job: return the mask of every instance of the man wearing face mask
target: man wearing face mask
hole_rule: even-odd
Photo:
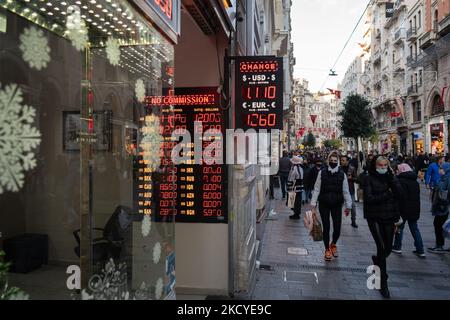
[[[348,216],[352,207],[352,199],[349,191],[349,187],[346,175],[339,167],[339,157],[337,152],[331,152],[328,158],[328,167],[321,170],[317,176],[311,202],[311,206],[316,207],[317,201],[319,204],[319,211],[323,226],[323,240],[325,248],[324,260],[329,261],[338,257],[337,246],[337,242],[340,236],[342,220],[342,207],[345,201],[345,214]],[[333,233],[332,240],[330,243],[330,215],[333,222]]]

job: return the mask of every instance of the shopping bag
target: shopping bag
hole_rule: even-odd
[[[313,226],[310,234],[314,242],[315,241],[322,241],[323,239],[323,234],[322,225],[319,219],[318,219],[316,211],[313,211]]]
[[[288,208],[294,208],[295,204],[296,192],[294,191],[289,191],[288,194]]]
[[[311,232],[313,228],[313,224],[314,222],[313,217],[313,213],[311,210],[307,210],[304,215],[303,220],[305,227],[308,231],[308,233],[312,233]]]

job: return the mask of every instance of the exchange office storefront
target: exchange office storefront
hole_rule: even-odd
[[[430,148],[433,155],[441,154],[442,156],[444,153],[444,124],[442,123],[435,123],[430,125],[430,137],[431,143]]]
[[[10,285],[22,288],[30,299],[47,299],[82,298],[74,289],[86,289],[82,297],[93,299],[166,299],[174,296],[175,272],[174,224],[172,219],[154,218],[172,213],[171,202],[161,203],[161,193],[177,188],[169,177],[176,172],[167,155],[161,152],[168,130],[159,130],[170,124],[171,107],[152,108],[146,105],[146,95],[160,95],[173,89],[173,69],[174,49],[172,39],[176,36],[179,5],[169,7],[151,1],[87,0],[78,1],[34,0],[18,1],[0,0],[0,208],[0,245],[6,253],[6,259],[14,262],[9,275]],[[160,30],[171,29],[162,23],[165,19],[172,23],[171,36],[163,35]],[[157,21],[158,29],[148,22],[150,16]]]

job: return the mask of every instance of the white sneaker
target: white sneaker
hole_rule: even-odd
[[[402,250],[392,249],[392,253],[393,252],[397,254],[402,254]]]

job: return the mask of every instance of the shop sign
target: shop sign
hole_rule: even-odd
[[[430,126],[431,140],[438,140],[442,138],[443,138],[443,124],[441,123],[436,123],[438,124],[433,124]]]
[[[146,105],[151,109],[160,107],[163,113],[160,117],[161,132],[164,137],[176,137],[178,131],[183,140],[179,142],[172,140],[163,141],[161,145],[161,152],[165,157],[162,162],[163,165],[175,164],[176,166],[169,176],[161,176],[155,188],[149,185],[149,190],[153,190],[160,200],[156,203],[155,221],[170,221],[174,215],[176,222],[191,223],[228,223],[227,200],[227,164],[207,164],[202,155],[207,156],[208,152],[212,147],[212,143],[208,143],[210,137],[208,131],[214,131],[222,135],[213,135],[215,145],[214,158],[225,159],[227,111],[222,106],[221,98],[217,87],[194,87],[192,88],[177,88],[165,96],[149,96],[145,98]],[[153,172],[143,172],[144,189],[137,192],[145,196],[145,181],[153,181]],[[173,162],[173,152],[182,153],[179,164]],[[184,140],[183,130],[190,137],[195,140]],[[173,106],[173,112],[167,106]],[[147,209],[139,207],[140,211]]]
[[[390,18],[393,17],[394,9],[394,3],[392,2],[387,2],[385,5],[385,14],[386,18]]]
[[[180,24],[181,4],[181,0],[134,0],[135,3],[143,10],[164,33],[176,43],[177,37],[180,33]]]
[[[423,137],[423,133],[421,132],[415,132],[414,135],[414,139],[422,139]]]
[[[278,129],[283,130],[283,58],[279,58],[271,56],[244,56],[236,59],[235,89],[236,95],[236,128],[245,130],[250,129]]]
[[[433,131],[442,131],[443,129],[443,124],[441,123],[436,123],[438,124],[432,124],[430,127],[432,132]]]

